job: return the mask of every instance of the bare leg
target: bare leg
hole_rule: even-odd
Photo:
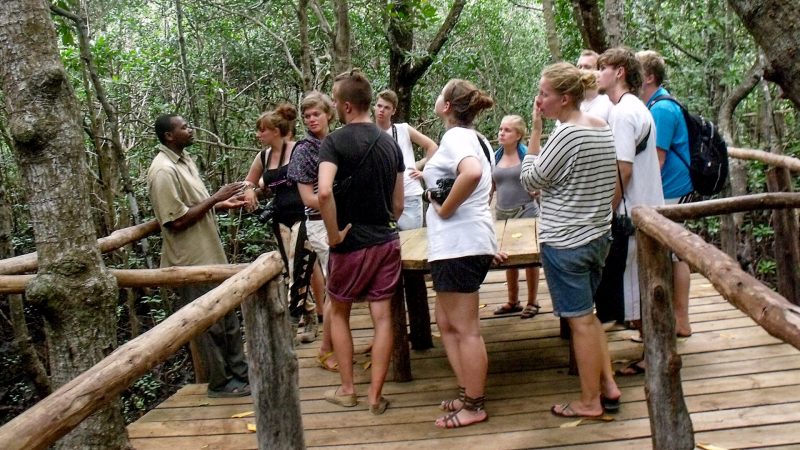
[[[332,351],[333,347],[331,337],[331,318],[327,315],[330,311],[330,300],[326,297],[325,283],[325,279],[318,259],[312,274],[311,287],[313,293],[316,300],[317,313],[322,315],[323,319],[322,328],[322,340],[319,350],[319,355],[322,356]],[[331,368],[335,367],[337,362],[335,355],[325,358],[325,364]]]
[[[488,359],[484,342],[480,333],[478,309],[479,297],[477,292],[471,293],[437,292],[437,321],[441,311],[446,318],[443,331],[439,323],[441,336],[449,335],[449,347],[445,348],[451,361],[450,352],[454,350],[457,354],[457,360],[460,367],[459,384],[465,387],[467,397],[480,398],[484,396],[488,365]],[[455,413],[462,427],[467,425],[485,420],[487,416],[486,411],[482,409],[474,411],[463,408]],[[440,427],[447,427],[447,415],[437,419],[436,425]]]
[[[600,340],[605,339],[605,335],[599,322],[593,314],[588,314],[580,317],[568,318],[574,344],[576,361],[578,366],[581,388],[581,396],[580,400],[570,402],[570,408],[577,414],[591,416],[603,414],[603,410],[600,399],[601,389],[601,375],[604,369],[603,353],[601,347]]]
[[[437,294],[437,300],[435,306],[435,315],[437,326],[441,336],[441,340],[446,352],[446,355],[456,377],[458,386],[464,386],[464,382],[462,374],[462,370],[458,343],[458,337],[455,333],[454,329],[447,314],[439,300],[439,294]]]
[[[371,382],[368,397],[370,405],[377,405],[380,400],[383,386],[387,375],[391,358],[393,347],[393,333],[391,307],[391,303],[389,299],[374,301],[369,302],[369,306],[374,328],[374,337],[371,355]]]
[[[690,278],[690,269],[687,263],[679,261],[673,263],[673,306],[676,323],[676,333],[680,336],[687,336],[691,335],[691,326],[689,316],[689,300]]]
[[[352,336],[349,321],[351,308],[352,304],[342,302],[330,301],[330,311],[325,321],[331,321],[331,335],[335,357],[339,361],[352,361],[353,353],[353,347]],[[338,395],[346,395],[354,393],[353,375],[353,368],[352,364],[340,364],[339,371],[342,384],[338,391]]]
[[[528,267],[525,269],[526,273],[526,282],[528,291],[527,294],[527,305],[538,305],[537,297],[538,293],[539,282],[540,274],[540,269],[537,267]]]

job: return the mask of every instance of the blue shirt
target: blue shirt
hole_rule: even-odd
[[[680,107],[672,101],[662,100],[654,104],[653,101],[656,97],[670,94],[661,86],[646,103],[652,114],[656,128],[656,145],[658,149],[666,151],[666,156],[664,164],[661,169],[661,173],[663,193],[665,199],[679,198],[691,192],[693,188],[687,165],[690,161],[688,130]],[[677,155],[680,154],[683,160]]]

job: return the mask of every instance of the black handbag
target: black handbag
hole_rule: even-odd
[[[624,187],[618,170],[618,175],[622,192],[622,198],[624,214],[613,214],[611,225],[611,231],[612,241],[606,258],[600,283],[594,295],[594,299],[597,318],[602,322],[616,321],[620,323],[625,321],[624,300],[624,286],[623,282],[627,261],[629,237],[635,233],[635,228],[628,214],[624,194]]]

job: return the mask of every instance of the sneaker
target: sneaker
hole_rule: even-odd
[[[305,315],[305,324],[302,332],[299,338],[301,343],[311,343],[315,341],[318,333],[318,322],[316,312],[312,312]]]

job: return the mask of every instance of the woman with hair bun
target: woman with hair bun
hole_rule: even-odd
[[[484,408],[484,394],[488,363],[485,345],[479,330],[479,288],[487,273],[497,249],[493,219],[489,206],[493,160],[490,155],[488,142],[473,129],[473,120],[478,113],[493,106],[492,98],[468,81],[453,79],[446,84],[435,103],[435,112],[443,121],[446,129],[438,149],[425,166],[423,176],[429,189],[423,196],[430,204],[427,213],[428,259],[437,299],[435,310],[436,320],[449,361],[455,373],[459,389],[458,398],[441,402],[441,408],[449,412],[435,421],[440,428],[456,428],[488,420],[488,415]],[[437,186],[443,188],[432,194],[430,188]],[[446,186],[451,184],[448,194]]]
[[[499,147],[495,152],[495,160],[496,166],[493,172],[493,180],[496,192],[496,201],[495,216],[497,220],[539,217],[538,203],[533,193],[526,191],[520,183],[521,163],[527,153],[527,147],[521,142],[527,131],[524,120],[518,115],[509,115],[502,118],[498,134]],[[519,312],[521,320],[535,317],[539,312],[540,307],[537,300],[539,280],[539,267],[529,267],[525,269],[527,288],[527,305],[523,308],[519,303],[519,269],[506,269],[508,301],[494,310],[494,316]]]
[[[527,190],[540,189],[542,198],[539,239],[542,263],[553,303],[555,315],[566,319],[570,327],[580,379],[581,391],[580,399],[552,406],[551,413],[563,417],[596,417],[619,410],[621,392],[614,381],[605,333],[593,312],[593,295],[600,281],[604,263],[609,247],[613,200],[617,186],[616,154],[612,132],[606,122],[579,109],[586,87],[591,85],[595,75],[590,72],[583,72],[568,63],[558,63],[545,68],[542,73],[533,111],[533,129],[529,143],[529,153],[522,162],[521,181]],[[542,116],[560,121],[541,151]]]
[[[307,293],[315,259],[315,255],[308,242],[305,224],[305,210],[297,185],[287,178],[288,166],[295,142],[290,140],[294,133],[297,111],[294,106],[288,103],[283,103],[273,110],[261,114],[256,122],[256,136],[261,145],[266,147],[254,158],[245,181],[245,199],[246,207],[250,212],[258,207],[258,194],[262,193],[266,197],[273,197],[271,204],[271,226],[288,274],[290,319],[293,324],[298,324],[302,315],[308,329],[315,338],[317,326],[317,317],[315,307]]]

